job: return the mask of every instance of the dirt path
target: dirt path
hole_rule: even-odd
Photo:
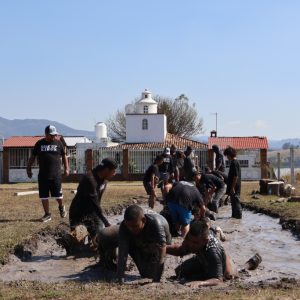
[[[248,258],[257,252],[262,256],[263,261],[257,270],[246,273],[242,273],[238,281],[246,284],[253,283],[277,281],[284,278],[300,279],[300,244],[290,232],[282,230],[278,220],[264,215],[258,214],[248,211],[244,211],[242,220],[230,219],[230,207],[224,207],[220,211],[216,224],[222,227],[227,237],[224,246],[231,255],[240,268]],[[104,274],[99,267],[95,267],[97,260],[94,256],[80,258],[66,257],[65,250],[58,246],[52,233],[41,235],[36,238],[36,250],[33,256],[26,261],[22,261],[13,254],[10,258],[10,262],[2,267],[0,271],[0,280],[7,282],[21,280],[49,282],[59,282],[67,280],[77,280],[85,282],[93,281],[110,278],[112,274]],[[162,282],[159,286],[159,289],[176,289],[179,283],[168,278],[174,275],[174,269],[180,262],[180,258],[168,256]],[[134,264],[130,263],[130,271],[128,271],[126,280],[133,283],[140,278]],[[122,215],[110,216],[110,220],[113,224],[122,219]],[[147,284],[144,288],[158,288],[157,284]],[[186,288],[180,285],[180,292],[184,292]],[[176,242],[180,242],[179,238]]]

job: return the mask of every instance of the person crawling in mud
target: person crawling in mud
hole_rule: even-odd
[[[154,282],[159,282],[163,272],[166,253],[166,245],[171,244],[171,237],[168,224],[164,217],[158,214],[144,214],[143,209],[137,205],[131,205],[125,210],[124,219],[120,225],[119,232],[119,245],[118,256],[117,275],[119,283],[123,283],[128,254],[130,255],[135,263],[142,278],[148,278],[153,279]]]
[[[159,170],[159,166],[163,164],[164,160],[164,158],[162,155],[158,155],[155,159],[154,163],[148,167],[148,168],[145,173],[143,181],[143,184],[146,191],[147,195],[149,195],[148,204],[150,208],[154,207],[155,200],[157,199],[157,195],[156,194],[155,189],[159,180],[160,174]]]
[[[213,286],[222,283],[225,278],[231,278],[235,277],[237,272],[233,263],[228,254],[226,254],[224,249],[220,242],[210,231],[206,220],[202,219],[202,220],[193,222],[187,235],[181,245],[178,244],[168,245],[166,250],[168,255],[180,256],[182,257],[192,253],[196,255],[186,260],[175,269],[175,271],[177,278],[182,280],[187,285],[194,288],[205,286]]]
[[[71,230],[75,229],[76,225],[85,225],[93,242],[96,243],[97,236],[102,228],[110,226],[110,224],[104,215],[101,206],[101,200],[107,185],[107,181],[111,179],[115,175],[115,171],[117,167],[117,163],[111,158],[105,158],[93,170],[89,172],[83,177],[78,186],[76,195],[72,201],[69,211],[69,215]]]
[[[203,217],[205,215],[206,209],[204,204],[203,199],[200,193],[193,183],[188,182],[184,181],[179,182],[175,183],[171,189],[166,196],[166,200],[168,208],[169,213],[177,231],[181,230],[180,231],[181,236],[184,237],[189,230],[189,226],[192,219],[192,211],[193,207],[199,207]]]

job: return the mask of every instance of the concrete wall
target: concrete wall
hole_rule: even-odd
[[[26,171],[26,169],[9,169],[9,181],[10,183],[27,182],[37,182],[37,178],[39,169],[36,169],[32,168],[32,172],[33,174],[32,178],[28,178]]]
[[[126,143],[143,143],[160,142],[158,143],[164,142],[167,132],[167,120],[165,115],[161,114],[152,114],[154,115],[146,114],[141,115],[126,115]],[[142,127],[142,123],[143,119],[148,119],[148,129],[143,131]]]

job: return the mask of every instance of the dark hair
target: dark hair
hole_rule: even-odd
[[[207,223],[204,219],[201,219],[201,220],[193,222],[190,227],[189,234],[195,237],[198,236],[202,236],[200,237],[207,238],[209,235],[209,227]]]
[[[133,204],[135,205],[130,205],[125,211],[124,216],[124,220],[129,221],[137,220],[139,218],[144,216],[144,214],[143,210],[140,206]]]
[[[186,150],[188,151],[192,151],[192,147],[191,146],[187,146]]]
[[[105,169],[115,170],[117,167],[117,162],[112,158],[104,158],[101,162],[101,163],[96,166],[94,170],[97,171],[95,172],[101,171]]]
[[[157,155],[155,159],[155,163],[156,162],[163,160],[165,158],[161,155]]]
[[[236,157],[236,153],[237,154],[235,149],[233,147],[229,146],[224,150],[224,154],[225,156]]]

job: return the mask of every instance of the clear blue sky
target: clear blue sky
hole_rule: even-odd
[[[93,130],[95,122],[104,121],[118,109],[123,108],[147,88],[155,94],[174,98],[183,93],[193,102],[204,121],[205,135],[215,128],[215,116],[211,114],[218,111],[218,131],[220,136],[232,136],[265,135],[272,139],[300,137],[300,126],[298,121],[300,113],[300,0],[211,0],[203,1],[155,0],[147,1],[139,0],[83,1],[69,0],[27,1],[1,0],[0,5],[0,116],[8,119],[45,118],[61,122],[76,129]]]

